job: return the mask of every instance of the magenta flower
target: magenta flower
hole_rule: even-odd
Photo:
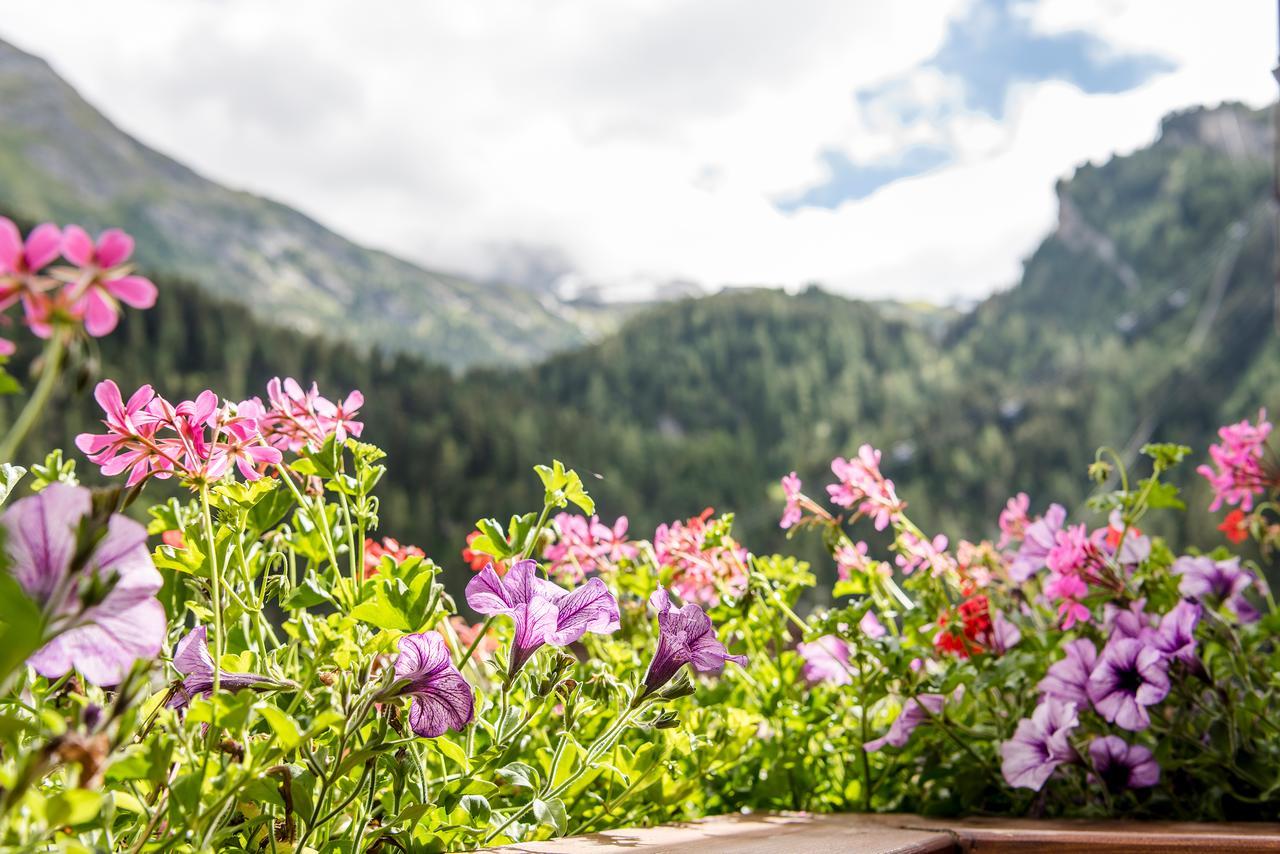
[[[292,378],[281,379],[276,377],[267,384],[268,404],[264,406],[258,397],[241,403],[237,410],[242,414],[255,420],[257,429],[274,448],[297,453],[308,445],[318,449],[332,435],[341,443],[349,436],[358,438],[363,432],[363,423],[353,419],[365,400],[359,391],[352,391],[341,404],[335,404],[320,395],[315,383],[306,391]]]
[[[708,507],[700,515],[683,522],[679,521],[657,527],[652,543],[659,566],[672,568],[671,587],[682,600],[713,605],[719,603],[722,589],[732,596],[740,595],[746,588],[747,580],[746,563],[749,558],[748,552],[728,536],[711,537],[708,521],[713,511]]]
[[[895,562],[905,575],[909,575],[922,566],[928,566],[934,578],[956,571],[957,563],[946,551],[949,542],[945,535],[939,534],[931,541],[918,537],[909,531],[903,531],[898,538],[899,553],[895,558]]]
[[[24,241],[17,226],[8,218],[0,217],[0,309],[6,308],[14,303],[23,289],[32,287],[31,277],[38,273],[58,258],[62,247],[62,235],[58,227],[50,223],[41,224],[32,230]]]
[[[1057,543],[1057,535],[1064,525],[1067,514],[1065,508],[1057,504],[1052,504],[1044,515],[1025,527],[1022,543],[1009,569],[1010,578],[1017,583],[1025,582],[1045,566],[1048,555]]]
[[[591,520],[590,530],[595,542],[598,559],[609,564],[616,564],[621,561],[634,559],[639,553],[638,547],[627,536],[629,522],[627,516],[619,516],[612,527],[605,524],[594,515]]]
[[[1153,787],[1159,782],[1160,768],[1149,749],[1140,745],[1130,745],[1117,736],[1108,735],[1093,739],[1088,748],[1089,756],[1094,772],[1109,791],[1118,793],[1127,789]]]
[[[466,598],[470,607],[481,614],[511,616],[516,628],[510,656],[509,678],[514,676],[531,656],[544,645],[564,647],[578,640],[587,632],[610,634],[620,627],[620,614],[617,600],[600,578],[593,578],[572,592],[537,576],[537,563],[531,559],[516,562],[504,576],[498,576],[491,563],[471,579],[466,588]]]
[[[1246,512],[1252,510],[1255,496],[1263,494],[1266,489],[1276,485],[1277,477],[1275,470],[1264,461],[1267,440],[1273,425],[1266,420],[1266,409],[1259,411],[1257,423],[1252,425],[1248,420],[1221,427],[1219,431],[1220,443],[1211,445],[1209,451],[1211,460],[1216,468],[1203,464],[1196,471],[1208,480],[1216,496],[1208,509],[1213,513],[1223,505],[1238,506]]]
[[[864,615],[859,622],[859,628],[865,635],[873,639],[883,638],[888,632],[878,619],[874,611],[868,610]]]
[[[78,527],[91,508],[90,490],[55,482],[37,495],[14,502],[0,521],[7,533],[6,546],[14,575],[25,593],[42,608],[53,637],[28,660],[41,675],[57,679],[75,668],[92,684],[103,686],[118,684],[137,658],[151,659],[159,653],[167,630],[164,610],[156,595],[163,583],[152,562],[143,525],[121,515],[112,515],[105,535],[79,567],[74,565]]]
[[[184,678],[167,703],[167,707],[177,709],[187,706],[192,699],[212,693],[215,669],[207,644],[207,630],[205,626],[197,626],[178,643],[175,649],[172,662],[174,667]],[[295,683],[253,673],[233,672],[223,670],[218,673],[219,690],[233,693],[242,689],[270,689],[297,688]]]
[[[67,295],[74,314],[84,318],[86,332],[95,337],[101,337],[113,331],[118,321],[120,303],[141,309],[149,309],[154,305],[157,294],[156,286],[148,279],[131,274],[125,265],[133,252],[134,240],[120,229],[108,229],[101,234],[96,244],[82,228],[71,224],[63,233],[62,253],[67,259],[80,268],[67,286]]]
[[[395,663],[395,673],[398,680],[407,680],[406,684],[395,689],[395,696],[412,696],[409,718],[410,728],[420,737],[436,739],[450,729],[461,732],[474,717],[474,697],[472,689],[453,662],[447,646],[439,633],[433,631],[402,636],[398,644],[399,654]]]
[[[1093,642],[1085,638],[1079,638],[1064,645],[1065,657],[1050,666],[1046,675],[1036,687],[1046,699],[1051,697],[1074,704],[1078,707],[1086,707],[1089,701],[1088,690],[1089,678],[1097,662],[1097,652]]]
[[[942,694],[921,694],[906,700],[898,716],[890,726],[889,731],[883,736],[863,744],[865,752],[877,752],[887,746],[900,748],[906,745],[917,727],[931,718],[942,715],[946,700]]]
[[[644,679],[644,689],[641,698],[651,695],[667,684],[686,663],[697,671],[704,673],[720,673],[729,660],[744,667],[748,659],[743,655],[730,655],[717,637],[711,620],[697,604],[689,603],[673,609],[667,589],[659,587],[650,598],[650,603],[658,613],[659,643]]]
[[[836,635],[825,635],[812,642],[802,642],[797,645],[797,651],[803,660],[802,675],[806,682],[811,686],[826,682],[836,686],[852,684],[852,676],[850,672],[850,646]]]
[[[1171,572],[1180,577],[1179,591],[1182,595],[1224,604],[1241,622],[1252,623],[1260,618],[1259,612],[1245,594],[1257,579],[1252,572],[1240,566],[1240,557],[1217,561],[1207,556],[1185,556],[1177,559],[1171,567]]]
[[[1160,703],[1169,693],[1168,660],[1158,648],[1139,639],[1119,638],[1109,642],[1098,659],[1087,684],[1088,696],[1097,712],[1108,721],[1130,731],[1140,731],[1147,728],[1151,722],[1146,707]]]
[[[549,572],[558,579],[576,581],[626,559],[633,559],[638,553],[638,547],[627,538],[628,517],[620,516],[611,527],[601,522],[596,515],[589,519],[567,513],[559,513],[554,519],[557,539],[545,549],[543,556],[550,563]]]
[[[800,521],[803,515],[800,503],[802,484],[796,473],[792,471],[781,479],[781,484],[783,488],[786,504],[779,524],[782,529],[788,529]]]
[[[868,546],[866,542],[860,541],[853,544],[846,542],[837,547],[834,553],[834,557],[837,565],[838,577],[842,580],[848,580],[855,574],[862,574],[871,571],[874,563],[868,559]]]
[[[876,530],[884,530],[890,523],[907,506],[896,495],[893,482],[884,477],[880,470],[881,452],[868,444],[864,444],[859,449],[858,456],[851,460],[839,457],[832,461],[831,468],[839,482],[826,487],[831,501],[836,505],[847,508],[857,507],[857,512],[872,518]]]
[[[255,466],[281,462],[281,451],[264,444],[253,419],[238,413],[229,403],[219,409],[217,395],[207,389],[194,399],[174,405],[156,394],[150,386],[142,386],[125,403],[115,383],[107,379],[96,386],[95,397],[105,413],[106,434],[80,434],[75,445],[109,477],[128,471],[127,485],[132,486],[151,476],[163,479],[177,474],[190,483],[211,482],[224,478],[233,462],[248,481],[261,477]]]
[[[1002,773],[1009,786],[1039,791],[1060,764],[1075,760],[1076,754],[1069,741],[1069,736],[1079,723],[1075,704],[1047,696],[1037,707],[1030,718],[1019,721],[1013,737],[1001,744]]]
[[[1020,541],[1024,539],[1027,527],[1031,524],[1028,514],[1030,504],[1028,494],[1021,492],[1010,498],[998,517],[998,525],[1001,532],[1001,536],[996,546],[999,549],[1003,549],[1013,541]]]

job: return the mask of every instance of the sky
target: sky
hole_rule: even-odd
[[[0,37],[42,56],[121,128],[219,182],[284,201],[355,240],[439,269],[574,292],[588,287],[618,298],[640,297],[664,282],[799,287],[813,282],[853,295],[963,303],[1016,283],[1020,266],[1056,221],[1055,183],[1079,165],[1143,147],[1157,135],[1160,117],[1176,109],[1237,99],[1261,107],[1275,97],[1276,5],[1262,0],[792,0],[487,0],[481,3],[299,0],[113,0],[109,3],[4,3]]]

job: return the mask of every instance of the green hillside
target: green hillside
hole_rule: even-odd
[[[79,223],[92,230],[121,226],[138,238],[138,261],[154,273],[192,279],[213,294],[250,303],[256,315],[311,333],[349,340],[364,348],[372,342],[424,356],[449,366],[522,363],[584,341],[610,319],[594,307],[569,305],[520,288],[478,282],[422,268],[392,256],[356,245],[293,209],[265,198],[227,189],[129,137],[83,99],[43,61],[0,40],[0,206],[32,219]]]
[[[794,467],[815,489],[826,480],[828,460],[868,440],[886,449],[885,466],[920,522],[956,534],[988,534],[1007,495],[1023,488],[1039,509],[1050,495],[1082,502],[1094,446],[1110,442],[1131,453],[1147,439],[1185,442],[1203,450],[1218,423],[1241,418],[1260,404],[1280,405],[1280,374],[1272,297],[1273,231],[1267,209],[1269,127],[1262,115],[1228,106],[1171,117],[1159,142],[1133,155],[1083,169],[1060,186],[1062,221],[1027,262],[1022,282],[947,324],[919,322],[911,311],[844,299],[816,289],[792,296],[774,291],[738,291],[660,306],[630,320],[612,337],[524,370],[473,370],[460,378],[409,355],[372,354],[249,320],[238,303],[207,297],[201,288],[168,281],[155,311],[128,314],[119,334],[102,342],[100,373],[131,387],[147,380],[174,397],[212,385],[230,398],[256,392],[273,373],[314,379],[335,395],[357,386],[366,392],[367,437],[387,448],[396,464],[382,490],[384,532],[422,545],[448,565],[456,584],[466,572],[456,554],[476,517],[527,509],[539,500],[528,467],[555,454],[584,473],[605,517],[628,514],[637,535],[648,536],[657,522],[698,512],[707,504],[738,512],[743,537],[758,550],[779,546],[777,477]],[[39,445],[68,442],[93,416],[87,387],[47,420]],[[1182,480],[1200,490],[1188,468]]]

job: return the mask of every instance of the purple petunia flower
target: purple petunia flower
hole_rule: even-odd
[[[214,680],[214,664],[207,645],[207,630],[205,626],[197,626],[178,643],[175,649],[172,662],[175,669],[184,676],[180,688],[174,691],[167,704],[168,708],[179,709],[185,707],[193,698],[212,693]],[[219,674],[218,684],[221,691],[235,692],[241,689],[268,689],[297,688],[296,683],[253,673],[231,672],[223,670]]]
[[[1147,707],[1163,700],[1169,691],[1168,660],[1156,646],[1135,638],[1119,638],[1109,642],[1098,659],[1089,679],[1087,689],[1088,695],[1098,713],[1108,721],[1130,731],[1139,731],[1147,728],[1150,722]]]
[[[915,729],[921,724],[933,717],[941,715],[946,702],[945,695],[929,693],[907,699],[886,735],[865,743],[863,747],[866,752],[877,752],[887,745],[900,748],[906,745]],[[963,685],[958,688],[952,698],[957,701],[963,694]]]
[[[1241,567],[1239,556],[1217,562],[1208,556],[1185,556],[1177,559],[1171,567],[1171,572],[1181,577],[1179,591],[1185,596],[1214,599],[1226,605],[1242,623],[1252,623],[1259,619],[1259,612],[1245,596],[1245,592],[1257,579],[1253,573]]]
[[[992,650],[999,655],[1003,655],[1019,643],[1022,637],[1020,629],[1011,621],[1007,619],[1001,611],[992,610],[991,643]]]
[[[1066,509],[1061,505],[1052,503],[1044,515],[1026,527],[1021,545],[1009,569],[1009,574],[1012,580],[1018,583],[1024,582],[1046,566],[1047,557],[1057,544],[1057,534],[1062,528],[1067,516]]]
[[[537,576],[537,563],[531,559],[515,562],[505,576],[499,576],[490,564],[473,578],[466,587],[467,603],[477,612],[488,615],[509,615],[515,623],[515,634],[510,655],[509,677],[514,676],[528,659],[544,645],[566,646],[578,640],[587,632],[609,634],[619,629],[620,617],[617,600],[600,578],[593,578],[572,592]]]
[[[1092,641],[1081,637],[1065,645],[1065,657],[1050,666],[1045,677],[1041,680],[1037,688],[1045,698],[1052,697],[1084,707],[1089,703],[1087,683],[1097,661],[1097,651]]]
[[[1048,695],[1037,707],[1030,718],[1019,721],[1013,738],[1001,744],[1002,774],[1009,785],[1039,791],[1058,766],[1077,757],[1068,737],[1079,723],[1075,704]]]
[[[0,522],[7,531],[6,545],[15,577],[26,594],[40,606],[56,635],[30,657],[29,662],[44,677],[57,678],[76,668],[91,684],[107,686],[119,683],[137,658],[153,658],[160,653],[166,631],[165,612],[156,595],[163,583],[146,546],[146,528],[123,515],[111,515],[105,535],[72,574],[79,522],[91,512],[91,490],[57,482],[34,496],[13,503]],[[94,593],[90,601],[82,601],[81,594],[92,588],[106,593]]]
[[[1140,745],[1130,745],[1118,736],[1110,735],[1093,739],[1087,751],[1095,773],[1108,790],[1116,792],[1131,788],[1144,788],[1156,785],[1160,776],[1160,768],[1149,749]]]
[[[881,638],[885,636],[887,631],[883,624],[879,621],[873,610],[868,610],[864,615],[859,622],[859,628],[864,634],[873,639]]]
[[[668,590],[660,587],[650,596],[650,604],[658,611],[659,643],[644,679],[644,688],[641,698],[651,695],[665,686],[686,663],[698,671],[706,673],[720,673],[726,662],[731,661],[743,667],[748,663],[745,655],[730,655],[716,636],[711,620],[696,603],[687,603],[681,608],[672,608]]]
[[[399,653],[394,666],[398,680],[408,680],[407,684],[396,690],[396,696],[409,696],[413,699],[409,715],[410,726],[416,735],[427,738],[437,738],[450,729],[461,732],[474,716],[474,697],[472,689],[453,662],[449,650],[438,632],[404,635],[398,642]]]
[[[812,642],[802,642],[797,645],[797,651],[804,661],[802,674],[807,683],[812,686],[824,682],[828,682],[834,685],[848,685],[852,683],[852,676],[850,672],[850,649],[848,644],[836,635],[825,635]]]
[[[1194,633],[1202,614],[1202,606],[1197,602],[1190,600],[1180,600],[1161,620],[1151,639],[1154,646],[1171,659],[1181,661],[1195,668],[1201,667],[1196,653],[1196,641]]]

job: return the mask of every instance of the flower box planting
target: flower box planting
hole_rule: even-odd
[[[543,501],[504,518],[478,518],[447,555],[429,555],[380,531],[378,483],[390,465],[359,417],[379,401],[276,377],[261,395],[235,401],[210,388],[182,400],[148,384],[123,389],[110,377],[95,384],[102,425],[40,461],[12,459],[63,375],[93,337],[110,334],[123,307],[149,308],[157,290],[131,269],[128,235],[43,224],[26,235],[0,219],[0,307],[18,315],[44,350],[37,384],[0,445],[0,846],[7,850],[332,852],[473,850],[586,851],[614,848],[717,851],[1273,850],[1279,847],[1280,778],[1280,617],[1266,579],[1280,536],[1275,503],[1280,477],[1266,412],[1224,427],[1207,453],[1177,444],[1146,444],[1135,460],[1104,450],[1086,473],[1097,488],[1078,511],[1026,493],[1010,498],[986,538],[959,539],[919,524],[875,447],[833,460],[825,484],[810,493],[794,471],[781,479],[781,526],[817,559],[755,552],[734,534],[734,516],[709,510],[638,533],[623,516],[603,520],[580,475],[559,461],[533,468]],[[1194,464],[1215,495],[1209,508],[1184,506],[1177,477]],[[1184,542],[1183,514],[1215,514],[1212,541]],[[466,585],[446,586],[441,567],[462,559],[472,570]],[[466,490],[466,483],[424,485],[425,490]]]

